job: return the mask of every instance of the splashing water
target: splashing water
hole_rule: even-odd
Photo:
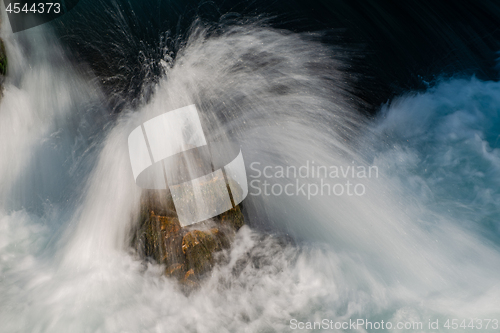
[[[326,318],[336,321],[364,318],[374,321],[424,322],[452,318],[500,318],[500,257],[498,242],[500,159],[496,129],[500,123],[500,83],[471,79],[446,81],[422,94],[400,97],[385,107],[376,122],[369,123],[354,110],[342,71],[342,62],[331,57],[339,54],[314,40],[314,36],[299,35],[253,24],[228,27],[216,34],[196,23],[188,41],[175,60],[164,59],[166,76],[157,86],[151,102],[137,110],[126,110],[113,119],[106,115],[106,100],[84,69],[71,64],[46,30],[41,27],[12,36],[4,31],[11,67],[0,109],[0,231],[0,320],[3,332],[289,332],[291,319],[316,322]],[[240,230],[231,250],[222,254],[225,259],[199,289],[187,295],[162,274],[162,266],[140,262],[130,250],[130,232],[138,217],[140,189],[135,185],[129,163],[127,136],[137,125],[157,115],[193,103],[198,105],[208,140],[229,139],[240,143],[249,171],[255,161],[259,167],[300,166],[308,162],[326,166],[378,166],[378,177],[361,179],[367,191],[361,196],[249,195],[244,205],[249,226]],[[295,179],[274,177],[273,183],[284,186]],[[264,236],[270,231],[294,240],[285,242],[281,236]],[[300,179],[307,186],[316,180]],[[250,173],[249,180],[263,178]]]

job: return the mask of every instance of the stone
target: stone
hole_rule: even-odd
[[[146,259],[151,259],[160,264],[165,265],[165,275],[175,278],[183,285],[189,287],[196,287],[202,278],[209,273],[218,261],[217,253],[230,247],[236,233],[244,224],[244,218],[240,206],[235,207],[228,211],[212,219],[184,227],[179,223],[173,202],[168,190],[143,190],[141,197],[141,209],[139,225],[134,235],[132,244],[141,258]]]
[[[4,76],[6,75],[7,71],[7,65],[8,65],[5,47],[4,43],[2,39],[0,39],[0,96],[1,98],[3,92],[3,88]]]

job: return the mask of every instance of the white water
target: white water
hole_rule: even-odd
[[[254,26],[235,27],[219,37],[206,37],[203,29],[197,29],[171,68],[166,62],[167,78],[161,82],[152,101],[140,110],[122,112],[117,120],[106,117],[102,97],[92,78],[68,62],[48,31],[38,28],[12,36],[3,28],[12,71],[0,107],[0,203],[0,332],[285,332],[292,317],[304,321],[368,318],[373,321],[443,321],[447,318],[500,318],[500,252],[490,236],[499,231],[491,226],[498,221],[500,155],[489,120],[499,123],[500,83],[454,79],[420,95],[400,98],[385,109],[376,123],[370,124],[353,114],[339,68],[342,63],[329,59],[333,51],[301,37]],[[137,215],[140,190],[134,185],[125,139],[134,127],[155,115],[192,103],[199,105],[210,137],[226,136],[240,142],[246,163],[258,161],[265,165],[302,165],[308,160],[323,165],[373,164],[379,167],[380,178],[362,180],[368,190],[363,197],[249,197],[245,202],[252,228],[243,227],[227,257],[227,264],[218,267],[200,289],[186,296],[174,282],[162,276],[162,267],[139,262],[128,248],[129,230]],[[297,241],[296,246],[263,236],[254,229],[284,232]]]

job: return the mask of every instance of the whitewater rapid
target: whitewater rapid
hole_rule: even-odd
[[[444,80],[425,92],[401,96],[383,107],[375,121],[368,121],[357,113],[342,71],[342,56],[311,37],[263,27],[257,23],[226,28],[222,34],[213,34],[201,24],[195,25],[187,43],[175,60],[164,58],[165,74],[148,104],[111,116],[95,78],[81,65],[73,65],[46,26],[12,35],[5,24],[1,28],[8,52],[10,70],[0,108],[0,332],[291,332],[290,320],[307,321],[363,319],[405,322],[479,318],[500,319],[500,261],[498,220],[500,216],[500,156],[498,130],[500,123],[500,83],[469,78]],[[248,225],[239,232],[231,250],[222,253],[224,260],[199,289],[186,296],[174,281],[163,276],[162,266],[141,262],[129,247],[131,231],[137,221],[140,191],[132,179],[126,138],[132,129],[151,117],[194,102],[200,108],[208,140],[223,137],[239,142],[247,164],[257,161],[265,165],[302,165],[310,160],[320,165],[377,165],[379,177],[362,180],[367,194],[357,197],[249,196],[244,203]]]

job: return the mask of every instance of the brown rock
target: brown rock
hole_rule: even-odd
[[[244,219],[240,207],[238,206],[212,219],[184,227],[180,225],[173,202],[167,190],[144,190],[141,199],[141,209],[140,222],[133,241],[133,245],[141,257],[151,259],[166,266],[165,275],[177,278],[184,286],[193,287],[198,285],[200,279],[211,270],[217,261],[217,252],[229,248],[237,230],[244,225]]]
[[[4,76],[6,75],[7,71],[7,59],[6,52],[4,44],[4,43],[1,38],[0,41],[0,97],[2,97]]]
[[[215,262],[214,257],[214,253],[230,246],[230,240],[225,233],[216,228],[213,228],[207,231],[193,230],[184,235],[182,242],[182,250],[185,256],[187,269],[192,270],[196,276],[200,276],[211,270]]]

